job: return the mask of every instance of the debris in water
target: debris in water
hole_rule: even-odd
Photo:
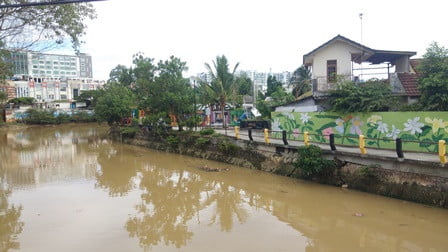
[[[361,213],[354,213],[353,215],[357,217],[361,217],[365,215]]]
[[[344,188],[348,188],[348,184],[344,184],[340,187]]]
[[[206,165],[198,167],[198,169],[203,170],[209,172],[213,172],[226,171],[230,170],[228,168],[224,168],[210,167]]]

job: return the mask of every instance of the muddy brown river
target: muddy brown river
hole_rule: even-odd
[[[94,124],[87,124],[0,130],[0,251],[259,251],[448,251],[448,210],[436,208],[335,187],[326,186],[215,162],[111,142],[101,137],[108,129]],[[207,172],[197,168],[204,165],[230,169],[222,172]]]

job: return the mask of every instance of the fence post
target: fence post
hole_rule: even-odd
[[[266,143],[269,144],[270,143],[269,136],[269,131],[266,127],[264,130],[264,138]]]
[[[334,134],[330,134],[329,136],[330,140],[330,146],[332,151],[336,151],[335,140]]]
[[[234,127],[235,132],[235,136],[237,140],[240,139],[239,127],[237,126]]]
[[[305,131],[304,134],[304,142],[305,146],[309,146],[310,142],[309,144],[309,132]]]
[[[287,133],[286,130],[284,130],[282,131],[282,135],[283,143],[286,145],[288,145],[287,137]]]
[[[404,157],[403,151],[402,148],[402,142],[401,138],[396,138],[396,152],[399,159],[403,159]]]
[[[446,152],[446,141],[444,140],[439,140],[439,147],[438,145],[439,149],[439,156],[441,164],[443,165],[447,163]]]
[[[361,154],[367,154],[367,151],[365,147],[365,139],[364,135],[359,135],[359,146]]]
[[[252,129],[250,127],[248,130],[248,136],[250,141],[253,141],[252,133]]]

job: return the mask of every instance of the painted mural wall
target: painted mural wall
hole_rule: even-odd
[[[319,143],[329,143],[329,134],[335,134],[335,144],[350,145],[358,146],[358,138],[362,133],[366,138],[366,147],[379,148],[395,149],[395,139],[399,137],[403,142],[403,150],[413,151],[438,152],[438,141],[443,139],[448,142],[448,112],[388,112],[356,113],[343,115],[335,113],[325,112],[312,112],[308,113],[286,112],[272,112],[272,136],[278,138],[282,138],[281,131],[285,130],[289,139],[294,140],[303,140],[303,132],[308,131],[312,142]]]

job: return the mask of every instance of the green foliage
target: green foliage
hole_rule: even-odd
[[[72,122],[92,122],[96,121],[95,114],[90,114],[86,112],[78,112],[71,115],[64,113],[56,113],[56,111],[51,109],[52,110],[33,109],[29,109],[26,111],[27,115],[24,120],[26,124],[58,124]]]
[[[177,147],[179,143],[179,138],[175,136],[171,135],[167,137],[166,140],[168,144],[172,147]]]
[[[419,64],[418,70],[421,75],[419,79],[419,87],[421,94],[420,101],[424,109],[435,111],[448,111],[448,49],[438,45],[436,42],[433,42],[427,50],[420,65]]]
[[[108,84],[104,90],[101,94],[97,99],[97,103],[94,109],[96,114],[99,121],[106,121],[110,125],[117,123],[121,121],[123,117],[127,117],[131,114],[131,110],[135,99],[134,95],[129,88],[116,84]]]
[[[133,74],[133,70],[131,66],[131,68],[127,68],[126,66],[122,65],[118,65],[113,69],[112,69],[109,75],[109,80],[106,82],[111,83],[118,83],[127,87],[131,87],[131,84],[135,82],[135,78]]]
[[[269,75],[267,81],[267,90],[265,95],[268,97],[269,97],[280,88],[282,87],[282,83],[281,82],[277,80],[275,76]]]
[[[54,110],[46,110],[28,109],[26,113],[27,113],[27,117],[25,118],[25,122],[28,124],[57,124],[58,122],[57,118],[54,115]]]
[[[336,89],[329,92],[329,97],[328,102],[332,111],[343,113],[358,112],[387,111],[396,106],[396,103],[392,96],[392,91],[390,85],[377,79],[372,79],[364,83],[357,84],[350,81],[339,82]]]
[[[256,105],[257,110],[262,114],[260,115],[264,118],[270,118],[271,116],[271,112],[273,111],[273,107],[280,105],[289,103],[293,101],[294,101],[294,96],[291,94],[286,92],[284,88],[280,86],[278,87],[277,87],[276,91],[272,93],[270,98],[269,100],[259,99],[257,100]],[[263,97],[258,97],[261,98]]]
[[[8,103],[12,103],[16,105],[31,105],[37,102],[36,101],[33,97],[21,97],[19,98],[14,98],[9,100]]]
[[[84,111],[79,111],[81,112],[76,112],[71,115],[70,120],[70,121],[75,122],[92,122],[96,121],[96,117],[95,114],[86,112]],[[58,115],[61,116],[66,115],[62,113]]]
[[[216,131],[212,128],[205,128],[200,131],[199,132],[200,135],[213,135],[215,132]]]
[[[68,38],[70,39],[74,49],[78,49],[81,43],[80,38],[86,31],[86,25],[83,23],[88,19],[94,19],[96,16],[92,3],[81,3],[71,4],[49,5],[36,7],[24,6],[25,7],[3,8],[0,11],[2,21],[0,24],[0,41],[7,42],[6,46],[9,48],[15,48],[22,49],[31,47],[41,40],[45,40],[48,47],[52,46],[49,42],[57,44],[62,44]],[[6,2],[10,4],[18,4],[25,1],[14,0]]]
[[[195,146],[202,149],[203,148],[205,148],[210,141],[210,139],[208,138],[201,137],[197,138],[195,142]]]
[[[226,139],[219,143],[218,148],[218,150],[227,155],[236,155],[238,152],[240,148],[235,144],[231,142]]]
[[[87,107],[91,106],[95,106],[96,104],[96,102],[99,96],[101,96],[103,91],[101,90],[85,90],[80,92],[82,93],[76,97],[75,98],[76,101],[81,102],[86,102]]]
[[[131,126],[129,127],[120,127],[120,132],[123,137],[129,138],[133,138],[135,135],[139,130],[139,129],[140,128]]]
[[[4,104],[8,98],[7,93],[6,93],[2,91],[0,91],[0,105]]]
[[[292,93],[296,98],[302,95],[311,90],[311,73],[310,69],[309,69],[303,65],[302,65],[294,71],[292,76],[290,80],[290,82],[293,87]]]
[[[204,93],[208,100],[205,104],[209,104],[218,103],[221,109],[222,114],[224,114],[225,105],[228,99],[235,91],[235,72],[240,63],[238,63],[234,66],[233,71],[229,71],[229,65],[226,57],[223,55],[221,56],[217,56],[215,61],[213,61],[213,69],[207,62],[205,65],[212,79],[210,83],[200,83]],[[226,127],[226,122],[227,121],[223,120],[223,127]]]
[[[335,167],[334,161],[327,160],[322,157],[322,151],[319,147],[314,145],[308,146],[302,146],[298,148],[298,159],[294,165],[298,168],[300,168],[304,177],[309,177],[330,175]]]

